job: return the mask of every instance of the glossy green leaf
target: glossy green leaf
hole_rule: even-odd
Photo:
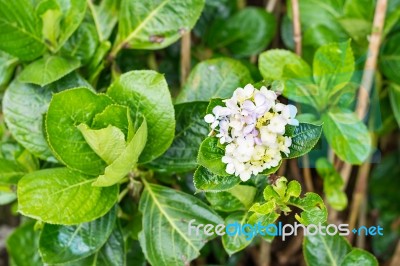
[[[325,97],[329,97],[342,89],[350,80],[353,74],[354,68],[354,58],[350,42],[346,42],[342,43],[330,43],[319,48],[314,55],[313,68],[313,75],[314,81],[320,88],[322,90],[327,93]]]
[[[85,124],[81,124],[76,127],[80,130],[86,141],[92,149],[98,155],[105,161],[108,165],[115,161],[121,153],[125,150],[126,146],[124,133],[118,128],[110,125],[108,127],[96,130],[91,129]]]
[[[218,146],[219,139],[215,137],[207,137],[201,144],[199,151],[197,160],[199,165],[204,167],[213,173],[220,176],[226,176],[230,175],[226,172],[226,164],[222,162],[222,158],[225,154],[225,150]]]
[[[204,61],[196,65],[194,69],[191,72],[182,90],[178,96],[176,101],[177,103],[197,101],[208,101],[212,98],[230,98],[232,95],[234,90],[239,87],[243,87],[249,83],[252,83],[252,79],[248,69],[239,61],[228,58],[217,58]]]
[[[333,109],[322,115],[322,119],[324,123],[323,128],[324,133],[329,143],[340,159],[352,164],[360,164],[367,159],[371,150],[371,139],[366,126],[357,118],[356,114],[344,109]]]
[[[173,140],[175,128],[175,123],[174,110],[169,90],[164,76],[153,71],[145,70],[141,71],[131,71],[120,76],[108,89],[107,94],[118,103],[129,107],[131,111],[131,115],[135,124],[135,128],[139,127],[140,119],[142,116],[146,119],[148,128],[148,135],[146,147],[140,157],[139,163],[143,163],[148,162],[158,157],[166,151],[171,144]]]
[[[367,266],[377,266],[379,265],[377,259],[370,253],[364,250],[356,248],[355,247],[352,251],[347,254],[341,264],[341,266],[356,266],[360,265]]]
[[[30,0],[15,0],[17,1],[0,0],[0,28],[2,29],[0,33],[0,49],[10,54],[23,60],[32,60],[42,55],[45,50],[45,45],[42,38],[40,21],[35,15],[34,8]]]
[[[83,223],[78,225],[68,226],[61,225],[45,224],[40,235],[39,248],[43,262],[49,264],[57,264],[75,261],[86,257],[94,253],[104,245],[112,232],[116,221],[116,210],[114,207],[108,214],[98,219],[88,223]]]
[[[221,191],[228,190],[239,184],[241,181],[239,177],[234,175],[222,176],[217,175],[207,170],[207,168],[200,166],[195,172],[193,178],[193,182],[196,189],[200,191],[211,192],[217,192]]]
[[[175,105],[175,117],[176,123],[175,136],[173,142],[167,151],[160,157],[150,163],[150,167],[156,171],[177,173],[191,171],[197,167],[197,154],[201,143],[207,135],[209,131],[209,126],[204,120],[207,104],[206,102],[193,102],[191,103],[186,103]]]
[[[327,200],[334,210],[342,210],[346,208],[348,200],[347,199],[347,195],[342,191],[344,184],[342,178],[331,163],[325,158],[319,158],[316,163],[316,168],[318,173],[323,180],[324,192]]]
[[[311,266],[314,265],[341,265],[346,255],[351,251],[351,247],[345,238],[337,234],[332,236],[326,235],[317,234],[315,235],[309,235],[304,237],[303,246],[303,250],[304,258],[307,264]]]
[[[393,83],[391,83],[389,87],[389,95],[390,101],[394,116],[400,128],[400,85]]]
[[[322,132],[322,125],[317,125],[301,123],[295,127],[293,134],[289,134],[292,139],[292,144],[289,148],[290,152],[286,158],[294,158],[302,156],[312,150],[319,140]]]
[[[90,9],[96,28],[99,39],[101,41],[107,40],[110,36],[118,20],[118,14],[119,10],[120,0],[103,0],[97,5],[91,1],[87,1],[89,9]]]
[[[192,28],[199,17],[204,5],[204,0],[190,0],[186,1],[172,0],[142,1],[138,1],[122,0],[119,15],[119,28],[115,47],[113,51],[118,51],[120,48],[125,47],[137,49],[159,49],[167,46],[178,40],[185,31],[189,31]]]
[[[253,232],[247,232],[246,231],[247,235],[242,232],[237,232],[235,235],[231,236],[225,233],[222,237],[222,243],[225,250],[229,255],[230,256],[235,253],[247,247],[252,241],[253,237],[251,233]],[[237,212],[231,214],[225,218],[225,225],[232,224],[236,223],[237,222],[241,225],[245,224],[247,221],[247,214],[244,212]],[[238,229],[233,229],[235,230],[231,230],[231,233],[236,232],[234,231]]]
[[[26,170],[22,166],[15,162],[10,160],[4,159],[0,159],[0,185],[6,185],[17,184],[17,183],[22,176],[26,174]]]
[[[200,250],[206,242],[216,236],[206,236],[202,230],[196,236],[196,230],[189,227],[189,222],[193,219],[195,219],[191,226],[195,226],[200,223],[205,224],[219,224],[224,222],[221,218],[199,199],[185,193],[161,186],[147,183],[145,180],[145,189],[140,200],[140,210],[143,214],[143,229],[139,235],[140,244],[147,259],[153,265],[178,265],[187,265],[192,260],[200,255]]]
[[[10,265],[23,266],[43,266],[38,250],[39,244],[39,231],[35,231],[34,227],[35,223],[33,222],[29,222],[17,228],[8,238],[6,242],[6,245],[10,261]]]
[[[98,43],[98,38],[95,26],[87,22],[83,22],[80,26],[68,40],[61,49],[61,54],[67,57],[72,57],[80,60],[81,64],[85,64],[88,63],[95,53]]]
[[[390,80],[400,84],[400,78],[398,74],[400,70],[400,47],[398,44],[400,41],[400,33],[396,33],[389,37],[382,45],[381,53],[379,59],[380,68],[383,74]]]
[[[50,103],[46,119],[46,129],[48,136],[48,141],[57,159],[69,167],[92,175],[97,175],[102,174],[106,164],[92,149],[86,141],[77,126],[83,123],[90,124],[95,115],[103,111],[106,106],[112,104],[112,100],[104,94],[96,94],[88,89],[83,87],[64,91],[54,95]]]
[[[47,56],[36,61],[27,66],[20,74],[18,78],[20,82],[37,84],[43,87],[48,84],[60,79],[80,66],[79,60],[72,58],[65,58],[58,56]]]
[[[237,185],[226,191],[214,192],[206,192],[205,195],[207,199],[211,204],[215,210],[217,210],[225,212],[229,212],[249,209],[254,199],[256,192],[256,188],[252,186],[244,185]]]
[[[241,10],[226,20],[220,20],[212,25],[207,36],[208,44],[213,48],[225,47],[237,56],[249,56],[257,54],[265,49],[266,47],[271,41],[275,33],[276,25],[275,17],[261,8],[248,7]]]
[[[34,172],[24,176],[18,183],[18,211],[24,215],[28,216],[47,223],[57,224],[72,225],[94,220],[102,216],[110,210],[117,200],[118,194],[118,185],[104,188],[91,186],[93,182],[96,178],[84,175],[76,171],[71,170],[67,168],[53,168]]]
[[[115,104],[111,104],[106,107],[101,113],[96,114],[93,120],[91,127],[94,129],[100,129],[105,128],[111,125],[117,128],[123,132],[124,138],[126,141],[130,141],[135,133],[135,129],[133,127],[133,123],[130,115],[130,111],[128,107],[120,105]]]
[[[136,165],[138,161],[139,157],[143,150],[146,144],[148,132],[147,131],[147,126],[146,119],[144,119],[141,125],[133,137],[122,152],[110,165],[106,167],[104,175],[100,175],[97,179],[93,184],[93,186],[109,186],[113,185],[117,183],[129,173]]]

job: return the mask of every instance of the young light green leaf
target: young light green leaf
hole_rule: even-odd
[[[294,158],[302,156],[312,150],[319,140],[322,133],[322,125],[317,125],[301,123],[295,127],[293,134],[289,134],[292,139],[292,144],[289,148],[290,152],[288,156],[284,155],[284,158]]]
[[[322,115],[322,119],[324,123],[323,131],[329,143],[340,159],[352,164],[360,164],[367,159],[371,150],[371,138],[365,125],[357,117],[355,113],[345,109],[332,109]]]
[[[354,58],[350,42],[336,43],[330,43],[320,47],[316,52],[314,56],[313,67],[313,77],[315,82],[324,93],[324,96],[329,98],[344,87],[350,80],[353,74],[354,68]]]
[[[105,128],[111,125],[121,130],[127,142],[131,142],[130,141],[134,135],[135,131],[131,117],[129,108],[125,106],[115,104],[111,104],[106,107],[101,113],[96,114],[94,118],[93,117],[93,122],[91,126],[94,129],[100,129]]]
[[[60,23],[62,16],[61,10],[59,5],[56,0],[45,0],[39,2],[36,6],[35,10],[37,15],[41,20],[42,28],[42,32],[43,38],[50,49],[55,49],[57,45],[57,39],[60,33]]]
[[[248,56],[255,55],[264,50],[271,41],[275,33],[276,27],[276,20],[274,16],[261,8],[248,7],[241,10],[226,20],[222,20],[218,21],[212,25],[207,36],[208,44],[213,48],[225,47],[237,56]]]
[[[201,144],[199,151],[197,160],[199,164],[207,169],[213,173],[220,176],[226,176],[230,175],[226,172],[226,164],[222,162],[222,158],[225,154],[225,151],[218,146],[219,139],[215,137],[207,137]]]
[[[324,184],[324,193],[326,194],[326,198],[329,204],[336,210],[344,210],[347,206],[347,198],[346,194],[342,191],[344,183],[341,176],[335,169],[333,165],[325,158],[319,158],[316,163],[316,168],[319,175],[323,178]]]
[[[117,200],[118,196],[118,185],[104,188],[98,187],[93,187],[92,184],[95,178],[88,176],[76,171],[66,168],[55,168],[37,171],[26,175],[18,182],[18,211],[24,215],[48,223],[57,224],[72,225],[92,221],[102,216],[110,210]]]
[[[176,0],[138,1],[122,0],[119,15],[119,19],[118,34],[112,54],[114,55],[123,47],[127,47],[137,49],[158,49],[166,47],[179,39],[183,33],[190,30],[195,24],[200,15],[204,5],[204,0],[192,0],[184,1]]]
[[[312,192],[307,192],[303,198],[297,198],[299,197],[294,198],[292,197],[287,203],[301,209],[302,211],[300,215],[296,214],[295,217],[299,222],[305,225],[314,224],[325,223],[327,220],[327,210],[323,201],[321,197],[317,194]]]
[[[89,146],[109,165],[117,159],[126,148],[125,137],[122,131],[118,128],[110,125],[106,128],[95,130],[91,129],[85,124],[81,124],[76,127],[80,130]]]
[[[303,246],[304,259],[308,265],[341,265],[346,255],[351,251],[351,247],[345,238],[337,234],[333,235],[323,235],[318,233],[314,235],[308,235],[304,237]]]
[[[25,266],[42,266],[43,264],[40,255],[38,251],[39,243],[39,236],[40,232],[34,229],[35,222],[29,222],[17,228],[8,238],[6,242],[7,251],[12,265]]]
[[[234,226],[234,230],[230,230],[231,236],[227,233],[222,236],[222,243],[225,250],[228,254],[230,256],[239,251],[245,248],[251,243],[253,238],[252,231],[247,232],[238,232]],[[231,214],[225,218],[225,225],[237,223],[241,225],[245,224],[247,221],[247,212],[237,212]],[[228,229],[229,231],[229,226]]]
[[[233,91],[239,87],[242,87],[249,83],[252,83],[252,78],[246,66],[239,61],[228,58],[217,58],[204,61],[196,65],[194,69],[191,72],[182,90],[178,96],[176,101],[177,103],[197,101],[208,101],[212,98],[228,98],[232,96]]]
[[[35,15],[34,8],[31,1],[27,0],[14,0],[16,1],[0,0],[0,28],[2,29],[0,33],[0,49],[10,54],[23,60],[32,60],[42,55],[45,50],[45,45],[42,37],[40,23],[39,19]]]
[[[18,78],[20,82],[37,84],[43,87],[48,84],[60,79],[80,66],[79,60],[72,58],[66,58],[58,56],[47,56],[36,61],[27,66],[21,73]]]
[[[175,105],[175,117],[176,123],[175,136],[172,144],[164,154],[149,164],[149,167],[159,172],[178,173],[191,171],[197,167],[197,154],[201,143],[207,135],[209,131],[209,126],[204,120],[205,113],[207,106],[207,102],[193,102],[191,103],[186,103]]]
[[[193,182],[196,189],[201,191],[210,192],[218,192],[228,190],[239,184],[241,180],[239,177],[234,175],[222,176],[217,175],[211,172],[206,168],[200,165],[195,172],[193,178]]]
[[[103,173],[104,169],[107,165],[105,161],[100,158],[92,149],[86,141],[80,130],[75,126],[83,123],[90,124],[95,115],[103,111],[109,105],[113,103],[111,99],[105,95],[100,94],[96,94],[87,88],[82,87],[61,92],[54,95],[50,103],[46,119],[46,129],[50,146],[58,160],[62,162],[69,167],[92,175],[98,175]]]
[[[105,168],[104,174],[99,176],[96,181],[91,185],[96,186],[100,186],[102,187],[107,186],[111,186],[117,183],[131,171],[136,165],[138,161],[139,157],[143,150],[146,144],[147,138],[147,126],[146,119],[142,119],[144,120],[132,139],[123,151],[110,165]]]
[[[164,76],[156,72],[147,70],[141,71],[131,71],[120,76],[108,89],[107,94],[118,103],[130,108],[132,118],[135,124],[135,129],[139,127],[142,115],[146,119],[148,130],[148,135],[146,147],[140,157],[139,162],[144,163],[151,161],[158,157],[166,151],[171,144],[173,140],[175,128],[175,123],[174,110],[169,90]]]
[[[100,41],[104,41],[108,39],[111,35],[112,31],[116,24],[118,19],[118,14],[119,10],[120,0],[102,0],[99,5],[97,5],[91,1],[87,1],[90,10],[93,18],[93,20],[96,26],[98,36]]]
[[[110,212],[104,216],[91,222],[70,226],[47,224],[45,224],[40,235],[39,248],[43,262],[49,264],[58,264],[76,261],[86,257],[94,253],[102,247],[110,236],[116,222],[116,208],[112,208]],[[94,235],[93,232],[97,232]]]
[[[360,265],[367,266],[378,266],[379,264],[376,258],[370,253],[364,250],[356,248],[353,248],[352,251],[347,254],[344,258],[344,259],[340,265],[343,266],[356,266]]]
[[[400,85],[399,85],[395,83],[391,83],[389,87],[389,96],[391,105],[393,112],[394,115],[399,126],[400,127]]]
[[[195,227],[199,224],[218,224],[223,223],[223,220],[205,204],[197,198],[182,192],[161,186],[147,183],[144,179],[145,189],[140,199],[139,208],[143,215],[143,229],[139,235],[140,244],[147,260],[153,265],[165,266],[174,265],[187,265],[192,260],[200,255],[200,250],[205,244],[209,240],[216,236],[206,236],[202,229],[197,236]],[[195,220],[192,224],[193,228],[188,224],[194,219]],[[162,239],[165,241],[158,241]]]
[[[7,86],[12,77],[13,74],[16,67],[18,63],[18,59],[13,57],[10,55],[4,52],[0,51],[0,90],[3,90],[5,86]]]
[[[17,199],[17,197],[16,192],[10,187],[12,186],[4,186],[0,185],[0,206],[2,205],[6,205],[11,203]]]

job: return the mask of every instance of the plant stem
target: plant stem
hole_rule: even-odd
[[[277,0],[269,0],[267,3],[266,7],[266,11],[270,13],[272,13],[274,11],[276,4],[279,1]]]
[[[400,239],[397,244],[395,252],[392,258],[390,266],[396,266],[400,265]]]
[[[191,63],[191,40],[190,31],[187,31],[189,32],[185,32],[182,36],[181,43],[181,58],[180,63],[181,69],[181,74],[180,78],[181,86],[184,84],[190,71]]]
[[[271,247],[271,243],[268,242],[263,239],[261,239],[260,249],[259,258],[259,266],[269,266],[270,264]]]
[[[302,51],[302,44],[301,29],[300,18],[299,1],[297,0],[292,0],[293,24],[294,36],[295,50],[296,54],[301,55]]]
[[[313,192],[314,190],[314,189],[311,172],[310,167],[309,159],[308,155],[304,155],[302,158],[303,166],[303,175],[306,186],[308,192]]]

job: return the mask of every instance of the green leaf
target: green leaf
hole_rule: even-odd
[[[267,81],[282,81],[284,86],[283,95],[291,100],[309,105],[318,108],[320,104],[317,95],[318,95],[318,91],[312,80],[312,74],[310,66],[302,59],[297,55],[290,51],[277,49],[269,50],[261,54],[259,58],[259,68],[262,75]]]
[[[368,266],[377,266],[379,265],[377,259],[370,253],[364,250],[356,248],[353,248],[352,251],[347,254],[341,264],[341,266],[355,266],[359,265]]]
[[[113,52],[117,52],[123,47],[138,49],[158,49],[166,47],[179,39],[183,33],[190,30],[195,24],[200,15],[204,5],[204,0],[190,0],[186,1],[174,0],[138,1],[122,0],[119,15],[119,20],[118,33]]]
[[[209,131],[209,126],[204,120],[205,113],[207,106],[207,102],[193,102],[191,103],[186,103],[175,105],[175,117],[176,123],[175,136],[172,144],[164,154],[149,164],[150,168],[160,172],[168,172],[177,173],[190,171],[196,168],[197,164],[197,154],[201,143],[207,135]]]
[[[136,165],[138,161],[139,157],[143,150],[146,144],[147,138],[147,126],[146,119],[144,119],[141,125],[129,143],[123,151],[110,165],[106,167],[104,175],[100,175],[97,179],[93,184],[93,186],[109,186],[113,185],[117,183],[131,171]]]
[[[308,235],[304,237],[303,246],[303,250],[304,258],[308,266],[309,265],[341,265],[346,255],[351,251],[351,247],[345,238],[337,234],[332,236],[326,235],[317,234],[315,235]]]
[[[164,76],[153,71],[147,70],[141,71],[131,71],[120,76],[108,89],[107,94],[119,104],[130,107],[131,113],[136,128],[138,127],[142,116],[146,119],[148,128],[148,135],[146,147],[140,157],[139,162],[143,163],[151,161],[158,157],[166,151],[173,141],[175,126],[174,110],[169,90]]]
[[[195,172],[193,178],[193,182],[196,189],[201,191],[210,192],[218,192],[230,189],[239,184],[241,180],[238,176],[231,175],[225,176],[220,176],[213,173],[209,171],[205,167],[199,166]]]
[[[244,249],[245,248],[252,242],[253,236],[251,231],[249,232],[246,231],[246,233],[241,232],[237,232],[234,236],[229,236],[229,235],[225,233],[222,237],[222,243],[225,250],[228,254],[230,256],[239,251]],[[247,213],[243,212],[239,212],[231,214],[225,218],[225,225],[231,224],[238,223],[241,225],[245,224],[247,220]],[[235,232],[236,231],[231,231],[231,233]],[[237,230],[236,227],[235,230]]]
[[[228,58],[217,58],[204,61],[196,65],[195,67],[191,72],[182,90],[176,100],[177,103],[197,101],[208,101],[212,98],[230,98],[235,90],[239,87],[242,87],[253,81],[249,71],[240,61]]]
[[[314,55],[313,68],[313,77],[315,82],[325,94],[328,99],[337,92],[341,90],[350,80],[353,74],[354,68],[354,58],[350,42],[336,43],[330,43],[319,48]]]
[[[2,205],[6,205],[11,203],[17,199],[17,195],[16,194],[11,187],[12,186],[4,186],[0,185],[0,206]]]
[[[43,262],[49,264],[57,264],[75,261],[86,257],[94,253],[102,247],[109,237],[113,229],[116,222],[116,208],[113,208],[109,213],[102,217],[91,222],[72,226],[45,224],[40,235],[39,248]]]
[[[22,176],[26,174],[26,171],[22,166],[15,162],[10,160],[4,159],[0,159],[0,185],[6,185],[17,184],[17,183]]]
[[[57,49],[61,48],[64,44],[71,36],[77,29],[83,20],[85,16],[87,6],[86,1],[80,0],[56,0],[60,6],[63,16],[60,23],[60,35],[58,39],[58,45]]]
[[[98,37],[96,32],[96,28],[91,23],[83,22],[80,26],[68,40],[61,49],[61,55],[64,55],[66,57],[72,57],[79,60],[83,65],[88,63],[95,53],[98,43]]]
[[[143,229],[139,235],[140,244],[146,257],[150,264],[162,266],[163,265],[187,265],[192,260],[200,255],[200,250],[206,242],[216,236],[206,236],[202,230],[196,236],[196,230],[189,227],[189,222],[194,219],[196,220],[191,226],[195,226],[200,223],[205,224],[211,224],[216,225],[224,222],[221,218],[199,199],[185,193],[157,185],[147,183],[144,179],[145,189],[140,199],[139,208],[143,215]]]
[[[125,265],[125,245],[123,235],[120,226],[116,225],[110,236],[105,244],[97,251],[92,255],[88,257],[78,261],[70,262],[72,263],[62,264],[65,266],[76,266],[99,265],[105,265],[116,266]]]
[[[230,175],[226,172],[226,164],[222,162],[222,158],[225,154],[225,150],[221,149],[218,145],[219,139],[215,137],[207,137],[201,144],[199,151],[197,160],[199,165],[204,167],[214,174],[221,176],[226,176]]]
[[[394,115],[399,126],[400,127],[400,85],[394,83],[390,83],[389,90],[389,96],[391,105],[393,112]]]
[[[123,132],[118,128],[114,126],[109,125],[108,127],[96,130],[90,129],[86,124],[81,124],[77,126],[83,135],[86,141],[92,149],[98,155],[109,165],[117,159],[126,148],[125,137]]]
[[[30,0],[14,0],[16,1],[1,0],[0,3],[0,28],[2,29],[0,33],[0,49],[10,54],[23,60],[32,60],[42,55],[45,50],[45,45],[42,39],[40,22],[35,15],[34,8]]]
[[[60,8],[56,0],[44,0],[39,2],[36,6],[36,15],[41,18],[42,25],[42,32],[43,38],[48,46],[52,51],[57,45],[57,39],[60,33],[60,22],[62,15]]]
[[[333,209],[338,210],[342,210],[346,208],[348,202],[346,194],[342,191],[344,184],[342,178],[331,163],[325,158],[319,158],[316,163],[316,168],[318,173],[323,180],[324,193],[325,193],[327,201],[331,205]]]
[[[97,114],[103,111],[106,106],[112,104],[112,100],[104,94],[96,94],[88,89],[82,87],[61,92],[54,95],[50,103],[46,119],[46,128],[49,144],[53,151],[56,158],[70,168],[78,170],[88,174],[95,175],[102,174],[104,169],[107,165],[92,149],[86,141],[77,126],[83,123],[90,124],[95,116]]]
[[[260,54],[258,63],[260,71],[264,79],[273,81],[274,80],[282,80],[284,76],[283,71],[286,65],[294,65],[296,69],[299,69],[299,73],[303,73],[303,77],[311,77],[312,73],[310,67],[301,57],[290,51],[281,49],[272,49],[267,51]]]
[[[220,20],[213,24],[207,37],[208,43],[212,48],[227,47],[235,56],[249,56],[257,54],[264,50],[271,41],[275,33],[276,25],[275,17],[261,8],[248,7],[241,10],[226,20]]]
[[[333,109],[322,115],[322,119],[324,123],[323,130],[328,141],[331,146],[340,159],[352,164],[360,164],[368,158],[371,150],[371,139],[366,126],[358,119],[355,113],[345,109]]]
[[[0,91],[2,91],[8,84],[11,79],[15,69],[18,63],[17,59],[4,52],[0,51]]]
[[[327,220],[327,210],[325,206],[322,198],[317,194],[312,192],[307,192],[303,198],[292,198],[289,200],[289,204],[297,207],[301,209],[302,211],[300,215],[296,214],[295,217],[299,222],[305,225],[314,224],[324,224]]]
[[[400,84],[400,78],[398,74],[400,70],[400,48],[398,44],[400,41],[400,33],[396,33],[391,36],[382,44],[381,53],[379,57],[379,62],[380,68],[383,74],[390,80]]]
[[[39,242],[39,231],[35,231],[34,227],[35,223],[33,222],[29,222],[17,228],[8,238],[6,244],[7,249],[10,260],[10,265],[26,266],[43,266],[38,250]]]
[[[244,185],[237,185],[226,191],[216,192],[206,192],[205,195],[208,201],[210,202],[214,209],[225,212],[229,212],[241,210],[245,210],[249,209],[254,199],[256,192],[256,188],[252,186]]]
[[[72,58],[65,58],[58,56],[47,56],[36,61],[27,66],[20,74],[18,78],[20,82],[37,84],[43,87],[48,84],[60,79],[80,66],[79,60]]]
[[[292,144],[289,148],[290,152],[288,156],[283,155],[286,158],[294,158],[302,156],[306,154],[312,150],[319,140],[322,133],[322,125],[317,125],[302,123],[295,127],[293,134],[289,134],[292,139]]]
[[[125,106],[115,104],[111,104],[106,107],[101,113],[96,114],[93,120],[91,127],[94,129],[100,129],[105,128],[111,125],[112,126],[116,127],[123,132],[124,138],[129,142],[132,138],[135,132],[130,114],[129,108]]]
[[[12,82],[6,91],[3,101],[3,110],[7,126],[14,138],[31,153],[42,159],[55,162],[56,161],[52,154],[45,137],[43,121],[43,117],[46,112],[53,93],[70,88],[87,85],[86,81],[75,73],[71,73],[60,80],[45,87],[42,87],[31,84],[26,84],[15,81]]]
[[[94,22],[96,26],[98,36],[100,41],[104,41],[109,38],[118,20],[118,14],[119,10],[120,0],[102,0],[99,5],[95,5],[92,1],[87,1],[89,9],[90,9]]]
[[[18,211],[24,215],[48,223],[56,224],[73,225],[94,220],[102,216],[109,211],[116,202],[118,197],[118,185],[104,188],[98,187],[93,187],[92,182],[96,179],[66,168],[54,168],[34,172],[26,175],[18,182]]]

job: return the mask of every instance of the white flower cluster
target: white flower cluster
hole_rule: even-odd
[[[236,89],[232,98],[224,100],[225,106],[218,106],[214,107],[212,113],[205,116],[205,121],[211,125],[212,131],[210,135],[216,132],[221,144],[227,144],[225,150],[225,156],[223,156],[222,161],[227,164],[226,171],[229,174],[234,174],[244,181],[248,180],[252,174],[256,175],[267,169],[278,166],[282,158],[281,153],[289,154],[292,142],[291,138],[285,135],[285,127],[287,124],[296,126],[300,123],[294,118],[297,112],[296,106],[282,104],[277,101],[277,94],[263,86],[260,90],[255,89],[250,83],[243,88]]]

